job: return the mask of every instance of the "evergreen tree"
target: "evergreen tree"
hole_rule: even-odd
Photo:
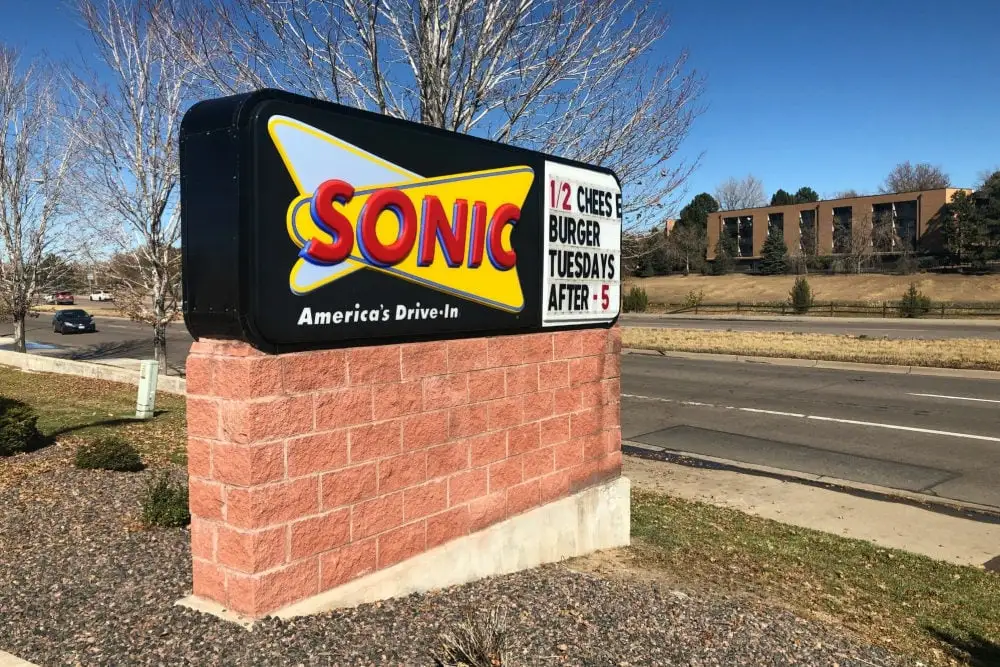
[[[737,253],[735,241],[727,235],[723,233],[718,240],[715,247],[715,257],[712,268],[715,275],[725,275],[729,273],[733,270],[735,264],[734,259]]]
[[[802,187],[794,194],[794,203],[798,204],[805,203],[810,203],[819,201],[819,196],[816,191],[809,187]]]
[[[772,196],[770,204],[772,206],[779,206],[788,205],[796,203],[794,197],[789,193],[782,189],[778,189]]]
[[[775,229],[768,237],[765,242],[762,249],[762,259],[760,265],[760,272],[764,275],[777,275],[784,274],[787,269],[788,251],[781,232]]]

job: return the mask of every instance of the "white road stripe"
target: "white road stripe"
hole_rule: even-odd
[[[920,393],[908,393],[908,395],[912,396],[958,400],[991,403],[996,403],[1000,404],[1000,400],[955,396]]]
[[[864,426],[935,435],[1000,443],[1000,437],[947,431],[899,425],[803,414],[734,406],[726,406],[648,396],[628,394],[622,394],[623,398],[629,398],[654,401],[700,407],[708,407],[781,416],[836,423]]]

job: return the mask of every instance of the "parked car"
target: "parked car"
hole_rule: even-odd
[[[57,305],[75,305],[74,297],[72,293],[68,291],[57,291],[53,296],[54,303]]]
[[[95,292],[91,293],[89,298],[91,302],[92,301],[102,302],[107,301],[112,301],[113,299],[111,293],[102,289]]]
[[[56,312],[52,320],[53,326],[53,331],[60,334],[88,332],[97,332],[96,323],[91,315],[85,311],[80,309],[67,309]]]

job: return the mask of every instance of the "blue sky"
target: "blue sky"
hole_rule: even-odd
[[[689,159],[704,151],[703,162],[687,184],[688,198],[703,190],[711,191],[725,178],[751,172],[763,180],[768,195],[779,187],[792,191],[806,184],[824,195],[847,188],[873,192],[892,166],[903,159],[941,164],[956,185],[971,185],[980,170],[1000,165],[1000,135],[995,128],[1000,107],[1000,41],[995,34],[1000,11],[994,0],[963,0],[955,10],[928,0],[836,0],[749,2],[745,0],[671,0],[665,3],[673,23],[659,51],[671,59],[682,47],[690,50],[690,65],[706,76],[705,113],[697,119],[681,153]],[[45,53],[57,58],[70,58],[89,46],[76,18],[60,0],[0,0],[0,40],[19,46],[29,55]]]

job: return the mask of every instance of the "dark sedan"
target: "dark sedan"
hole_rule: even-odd
[[[80,309],[67,309],[56,312],[53,318],[53,331],[59,334],[89,332],[96,332],[96,324],[92,316],[85,311]]]

